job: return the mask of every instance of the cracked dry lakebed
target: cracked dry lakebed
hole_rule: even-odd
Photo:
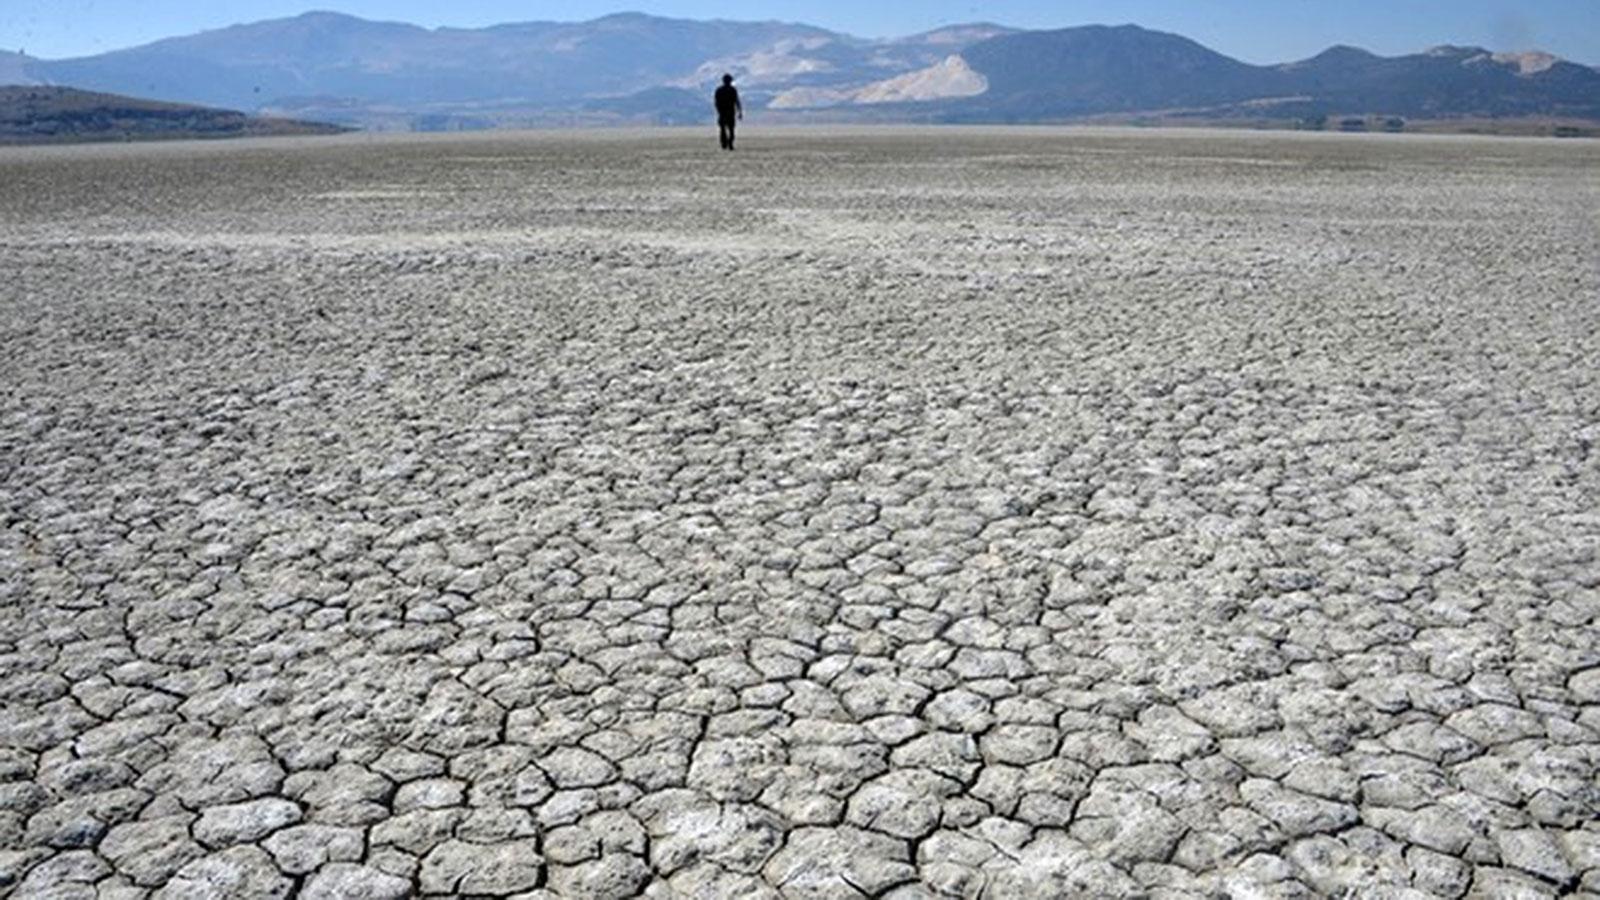
[[[710,130],[111,146],[0,151],[0,892],[14,898],[780,897],[1539,897],[1600,891],[1600,142],[1100,130],[764,130],[752,127],[737,154],[719,154]]]

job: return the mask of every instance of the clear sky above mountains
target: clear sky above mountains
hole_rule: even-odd
[[[446,4],[431,0],[0,0],[0,50],[22,50],[43,59],[87,55],[229,24],[295,15],[312,9],[334,10],[368,18],[406,21],[424,25],[474,26],[539,19],[575,20],[629,10],[687,18],[778,19],[803,22],[863,36],[898,36],[961,21],[988,20],[1019,27],[1045,28],[1094,23],[1131,23],[1182,34],[1251,63],[1279,62],[1303,58],[1337,43],[1354,44],[1384,54],[1411,52],[1441,43],[1478,44],[1497,50],[1543,49],[1588,65],[1600,64],[1600,0],[1139,0],[881,0],[864,3],[859,0],[745,0],[634,0],[454,0]]]

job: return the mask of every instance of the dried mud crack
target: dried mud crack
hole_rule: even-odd
[[[1464,896],[1600,895],[1600,194],[1600,149],[1580,143],[1046,130],[752,131],[733,159],[683,132],[0,150],[0,897],[651,897]]]

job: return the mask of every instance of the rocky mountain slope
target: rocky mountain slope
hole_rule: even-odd
[[[929,121],[1057,121],[1088,116],[1142,113],[1289,118],[1349,113],[1433,118],[1535,116],[1600,119],[1600,71],[1539,53],[1497,54],[1480,48],[1448,47],[1391,59],[1340,46],[1305,61],[1271,66],[1244,64],[1180,36],[1128,26],[1021,32],[986,23],[960,25],[896,40],[867,40],[802,24],[669,19],[633,13],[578,23],[530,22],[479,29],[429,28],[311,12],[300,17],[241,25],[86,58],[50,61],[0,55],[0,81],[32,82],[380,127],[475,127],[542,122],[645,121],[674,122],[704,117],[704,95],[724,71],[738,75],[749,108]]]

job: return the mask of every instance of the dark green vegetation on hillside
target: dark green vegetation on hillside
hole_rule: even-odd
[[[335,134],[346,129],[326,124],[249,116],[240,112],[133,98],[58,87],[14,86],[0,88],[0,144],[73,142],[80,141],[242,137],[255,136]]]

